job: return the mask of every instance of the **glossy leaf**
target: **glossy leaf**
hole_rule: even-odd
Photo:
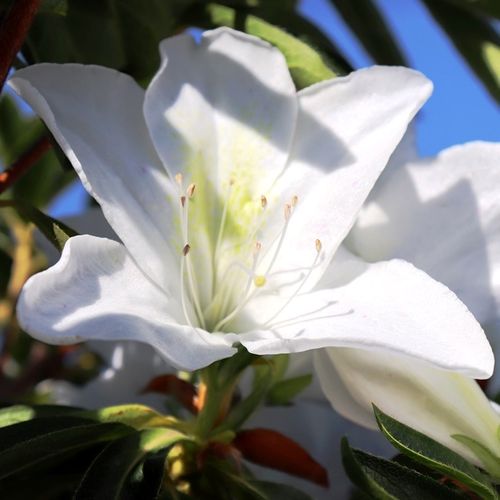
[[[488,473],[498,481],[500,480],[500,457],[496,456],[488,449],[480,443],[468,436],[456,434],[452,436],[456,440],[469,448],[481,462]]]
[[[37,419],[30,422],[25,422],[1,429],[0,437],[3,447],[0,453],[0,479],[7,477],[33,465],[57,457],[63,458],[67,453],[83,450],[95,444],[113,440],[130,433],[133,429],[120,424],[108,424],[80,423],[80,425],[72,425],[65,428],[61,426],[61,419]],[[24,428],[20,431],[19,427],[35,423],[40,424],[40,420],[51,420],[52,430],[49,430],[51,426],[47,421],[43,433],[38,432],[33,438]],[[15,432],[9,433],[14,427],[18,427]],[[17,439],[12,438],[17,434]]]
[[[176,442],[184,438],[182,434],[172,430],[162,429],[155,429],[133,434],[112,442],[98,455],[86,472],[74,495],[74,500],[92,499],[97,500],[117,500],[123,498],[124,490],[127,486],[134,468],[145,459],[148,453],[155,452],[161,449],[167,449]],[[103,478],[103,471],[107,472]]]
[[[383,17],[373,0],[358,0],[354,2],[351,0],[329,0],[335,7],[366,50],[371,56],[375,62],[379,64],[407,66],[407,63]]]
[[[67,406],[47,405],[35,405],[31,406],[25,405],[14,405],[1,409],[0,410],[0,428],[37,418],[55,417],[71,415],[81,411],[81,409]]]
[[[420,473],[393,462],[367,454],[359,450],[352,449],[345,437],[341,443],[342,461],[345,469],[352,482],[371,498],[379,500],[425,500],[433,498],[444,500],[453,500],[464,499],[469,497],[453,490],[432,479],[425,476]]]
[[[379,428],[390,442],[400,451],[414,460],[421,463],[430,468],[439,471],[444,475],[459,481],[478,494],[483,498],[497,498],[496,492],[487,477],[461,456],[432,439],[385,414],[374,406],[374,412]]]

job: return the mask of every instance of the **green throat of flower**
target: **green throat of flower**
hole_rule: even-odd
[[[319,263],[322,252],[322,242],[318,239],[314,240],[315,256],[311,265],[290,269],[276,269],[280,256],[286,249],[286,236],[295,211],[300,199],[295,195],[280,207],[274,207],[281,211],[280,221],[273,233],[268,226],[270,208],[267,196],[261,195],[256,198],[238,196],[236,181],[230,180],[217,210],[212,210],[211,225],[207,221],[209,207],[196,204],[199,188],[197,184],[192,183],[185,187],[182,175],[178,173],[175,178],[179,191],[180,228],[183,241],[180,264],[180,301],[185,322],[192,327],[199,327],[211,332],[237,332],[239,320],[245,313],[245,307],[254,299],[263,294],[279,294],[279,276],[291,275],[293,286],[274,311],[255,326],[270,327],[280,314],[300,292]],[[201,286],[203,282],[211,282],[208,291]]]

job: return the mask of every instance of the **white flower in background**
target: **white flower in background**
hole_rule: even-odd
[[[409,360],[440,376],[446,370],[480,378],[492,374],[493,355],[479,324],[452,291],[402,259],[369,264],[359,262],[341,245],[376,180],[409,123],[430,92],[431,84],[420,74],[409,69],[376,67],[316,85],[296,93],[282,55],[263,41],[234,31],[223,29],[205,33],[199,46],[186,34],[162,42],[162,66],[145,93],[131,78],[112,70],[94,66],[42,64],[18,71],[9,82],[46,122],[122,243],[90,236],[70,238],[58,264],[28,280],[19,301],[18,314],[22,326],[35,337],[53,343],[74,343],[85,339],[134,340],[150,344],[175,366],[193,370],[233,354],[238,342],[257,355],[296,352],[332,346]]]
[[[356,223],[343,244],[359,257],[352,255],[350,273],[365,273],[366,263],[395,258],[404,258],[449,286],[461,298],[490,333],[490,340],[497,345],[500,320],[500,178],[500,144],[477,142],[449,148],[434,158],[418,160],[410,135],[399,148],[362,209]],[[473,460],[478,460],[453,438],[451,434],[464,434],[477,440],[498,455],[500,451],[500,444],[496,436],[500,421],[487,399],[475,382],[459,374],[437,369],[420,361],[387,353],[348,349],[326,349],[315,353],[315,367],[325,394],[340,414],[364,426],[376,428],[372,408],[373,401],[384,411],[399,420],[429,435]],[[337,279],[347,279],[339,271]]]

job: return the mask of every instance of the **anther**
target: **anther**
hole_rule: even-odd
[[[296,195],[294,195],[291,200],[291,206],[294,207],[297,205],[298,201],[298,196]]]
[[[257,241],[256,240],[253,251],[254,255],[258,254],[261,250],[262,246],[261,242]]]
[[[192,198],[194,194],[196,188],[196,184],[192,183],[188,186],[188,187],[186,191],[186,195],[187,194],[189,198]]]
[[[266,208],[267,204],[267,200],[266,196],[262,195],[261,195],[260,199],[261,203],[261,207],[264,209]]]
[[[317,253],[320,253],[322,248],[322,244],[320,240],[318,239],[316,239],[315,242],[315,246]]]
[[[186,196],[181,196],[180,198],[181,206],[184,207],[185,205],[186,200]]]
[[[183,247],[182,254],[183,252],[183,256],[187,256],[191,248],[189,244],[187,244]]]
[[[284,215],[285,221],[288,221],[290,218],[292,212],[292,208],[290,204],[286,203],[284,207]]]
[[[263,275],[258,275],[254,277],[254,285],[259,288],[264,286],[265,285],[267,280],[265,276]]]
[[[175,179],[177,183],[181,186],[182,185],[183,177],[181,173],[177,173],[175,176]]]

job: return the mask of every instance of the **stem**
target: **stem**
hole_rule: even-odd
[[[20,50],[40,4],[40,0],[15,0],[7,13],[0,28],[0,46],[2,50],[0,53],[0,91],[1,91],[13,61]]]
[[[2,172],[0,174],[0,194],[9,188],[14,182],[25,174],[52,146],[50,140],[46,135],[36,142],[32,148],[25,153],[11,166]]]

